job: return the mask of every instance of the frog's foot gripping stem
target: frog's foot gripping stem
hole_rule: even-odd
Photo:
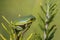
[[[16,40],[19,40],[21,36],[22,38],[24,34],[28,29],[29,29],[31,25],[26,24],[25,27],[27,27],[23,30],[22,30],[20,34],[19,33]]]

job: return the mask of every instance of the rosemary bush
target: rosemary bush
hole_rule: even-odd
[[[46,9],[44,9],[44,6],[40,5],[41,9],[45,16],[45,19],[43,18],[44,17],[39,14],[39,16],[43,23],[43,25],[42,25],[39,23],[40,28],[43,32],[44,34],[44,38],[41,37],[41,40],[52,40],[53,36],[54,38],[54,32],[55,34],[57,27],[56,29],[56,24],[55,24],[50,27],[49,28],[51,21],[52,23],[53,19],[55,16],[57,12],[57,10],[56,6],[57,6],[55,2],[54,3],[55,0],[54,1],[50,0],[47,0],[47,3],[44,5],[46,5]],[[44,28],[43,26],[44,24]]]

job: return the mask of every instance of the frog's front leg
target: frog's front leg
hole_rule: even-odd
[[[24,34],[30,27],[32,23],[31,21],[31,23],[27,23],[25,26],[25,29],[24,29],[22,34]]]
[[[25,24],[25,29],[20,32],[19,33],[17,39],[20,39],[18,38],[23,37],[24,33],[31,27],[27,24]]]
[[[27,23],[25,26],[25,28],[22,33],[24,36],[24,34],[30,27],[30,25],[29,27]]]

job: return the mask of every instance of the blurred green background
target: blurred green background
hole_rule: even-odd
[[[40,4],[45,4],[43,3],[47,0],[0,0],[0,33],[1,33],[9,40],[9,34],[5,32],[6,31],[2,28],[1,24],[2,22],[6,23],[2,18],[2,16],[5,16],[9,21],[13,20],[18,17],[19,13],[21,16],[30,15],[31,14],[35,16],[36,17],[36,21],[31,25],[30,29],[26,32],[24,36],[24,40],[26,40],[26,38],[32,33],[36,33],[34,32],[42,34],[40,33],[42,33],[39,27],[38,28],[38,23],[42,21],[39,21],[38,13],[40,13],[42,15],[44,14],[42,13],[40,8]],[[53,39],[54,40],[59,40],[60,38],[60,17],[59,19],[60,15],[60,0],[55,0],[57,1],[56,4],[57,2],[57,7],[59,10],[56,16],[55,17],[53,22],[52,23],[52,24],[56,24],[57,26],[57,30]],[[9,29],[7,25],[8,24],[5,24],[7,27]],[[0,39],[1,39],[1,38],[0,37]]]

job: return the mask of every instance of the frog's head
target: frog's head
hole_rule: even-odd
[[[32,15],[28,15],[30,16],[26,16],[28,17],[28,21],[31,21],[32,22],[36,20],[36,18]]]

